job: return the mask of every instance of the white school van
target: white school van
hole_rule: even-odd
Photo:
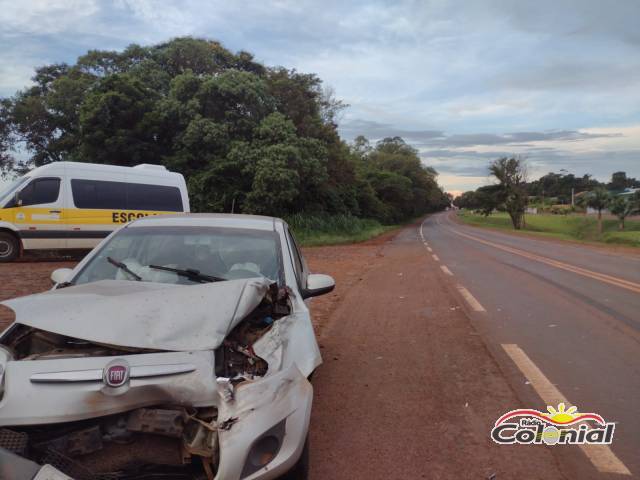
[[[0,192],[0,262],[13,261],[24,250],[47,249],[92,249],[98,242],[124,223],[144,216],[180,212],[189,212],[189,200],[185,181],[182,175],[168,170],[163,166],[144,164],[133,167],[126,167],[70,162],[56,162],[35,169],[14,181]]]

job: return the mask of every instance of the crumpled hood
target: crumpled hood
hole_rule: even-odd
[[[1,303],[15,311],[16,322],[50,332],[94,342],[126,347],[176,351],[204,350],[217,348],[231,330],[235,326],[258,306],[266,294],[271,281],[265,278],[253,278],[185,286],[118,280],[106,280],[9,300]]]

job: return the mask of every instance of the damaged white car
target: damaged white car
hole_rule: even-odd
[[[310,274],[286,224],[279,219],[238,215],[180,215],[151,217],[135,221],[108,237],[73,270],[61,269],[51,274],[56,286],[53,291],[3,302],[16,313],[15,322],[0,336],[0,477],[7,480],[72,478],[78,480],[233,479],[308,478],[308,432],[312,399],[309,377],[322,360],[304,299],[332,291],[335,282],[328,275]]]

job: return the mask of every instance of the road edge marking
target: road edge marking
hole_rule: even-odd
[[[421,222],[419,230],[420,238],[421,236],[422,241],[426,243],[426,239],[423,233],[423,228],[424,224],[428,217]]]
[[[477,312],[486,312],[485,308],[479,302],[465,287],[461,285],[457,285],[457,289],[472,309]]]
[[[560,403],[565,403],[565,405],[573,405],[543,373],[517,344],[501,344],[503,349],[530,383],[536,392],[547,405],[557,405]],[[630,471],[622,461],[616,456],[608,445],[578,445],[598,471],[602,473],[611,473],[625,475],[631,475]]]
[[[427,249],[430,253],[433,252],[432,248],[427,246]]]
[[[444,265],[441,265],[440,267],[442,271],[446,274],[450,276],[454,276],[454,275],[448,267]]]
[[[438,262],[440,261],[439,257],[435,254],[432,254],[432,257],[434,261]]]

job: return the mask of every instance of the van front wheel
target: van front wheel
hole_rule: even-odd
[[[16,238],[12,235],[8,233],[4,232],[0,232],[0,262],[4,263],[13,261],[18,257],[19,253],[19,244]]]

